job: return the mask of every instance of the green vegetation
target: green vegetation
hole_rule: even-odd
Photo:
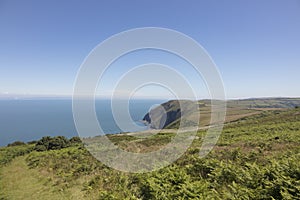
[[[12,146],[16,146],[25,145],[25,143],[21,141],[16,141],[12,143],[7,145],[8,147]]]
[[[21,145],[19,146],[13,146],[5,147],[0,148],[0,167],[5,165],[12,161],[15,157],[22,156],[31,152],[33,149],[34,148],[33,145]]]
[[[47,137],[43,137],[41,140],[37,141],[34,149],[37,151],[57,150],[64,148],[69,147],[75,144],[81,143],[81,141],[79,137],[74,137],[69,140],[63,136],[58,136],[54,137],[46,136]]]
[[[234,120],[226,125],[217,144],[207,157],[199,159],[199,150],[201,143],[201,137],[205,134],[205,130],[198,131],[198,136],[185,154],[172,165],[154,172],[141,174],[127,173],[117,171],[107,167],[90,155],[80,142],[79,137],[68,140],[62,137],[43,138],[35,144],[25,144],[7,147],[0,149],[0,199],[267,199],[300,199],[300,109],[289,109],[287,110],[266,110]],[[109,139],[125,150],[135,152],[145,152],[157,149],[166,144],[171,140],[175,133],[166,131],[146,138],[138,138],[133,134],[126,134],[108,135]]]

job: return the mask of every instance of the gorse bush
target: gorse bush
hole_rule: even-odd
[[[36,143],[35,150],[40,151],[52,150],[56,150],[68,147],[69,146],[69,142],[68,139],[62,136],[53,137],[47,136],[48,137],[44,137]]]
[[[65,137],[63,136],[59,136],[53,137],[47,136],[45,137],[44,137],[40,140],[36,142],[35,149],[37,151],[38,151],[57,150],[72,146],[72,145],[77,144],[81,144],[81,141],[79,137],[74,137],[69,140]]]
[[[16,141],[7,145],[8,147],[12,146],[16,146],[25,145],[25,143],[20,141]]]

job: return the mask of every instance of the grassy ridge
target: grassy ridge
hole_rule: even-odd
[[[232,100],[226,101],[227,106],[227,110],[225,122],[228,123],[235,121],[241,118],[249,116],[258,114],[264,111],[269,110],[291,109],[296,107],[300,107],[300,98],[261,98],[259,99],[248,99]],[[204,127],[210,124],[211,116],[211,100],[201,100],[197,102],[199,108],[198,110],[194,109],[195,107],[193,106],[195,102],[189,101],[179,101],[188,108],[190,108],[188,113],[185,113],[185,119],[190,121],[194,123],[198,120],[198,112],[200,112],[200,117],[199,126]],[[172,100],[163,104],[167,113],[170,112],[177,112],[180,108],[178,101],[172,101]],[[172,120],[166,124],[166,128],[178,128],[180,124],[180,116]],[[156,117],[153,113],[151,117],[159,121],[162,113],[158,112]]]
[[[198,137],[186,153],[178,160],[170,166],[154,172],[142,174],[133,174],[120,172],[109,168],[93,158],[80,144],[67,147],[59,150],[37,151],[32,150],[32,146],[9,147],[1,149],[0,160],[4,160],[6,153],[10,151],[18,152],[19,148],[29,148],[25,153],[16,153],[12,158],[2,163],[0,185],[0,199],[28,199],[35,194],[34,199],[52,199],[49,194],[57,195],[53,199],[300,199],[300,109],[290,109],[288,110],[277,110],[263,111],[258,114],[239,119],[226,125],[218,143],[213,150],[206,158],[200,159],[198,154],[201,143],[201,138],[205,131],[199,131]],[[135,152],[145,152],[153,150],[162,146],[169,142],[175,134],[165,132],[143,139],[134,137],[134,135],[109,135],[110,140],[125,150]],[[16,167],[19,171],[21,183],[27,186],[23,188],[14,184],[6,184],[13,179]],[[22,192],[24,188],[26,192]]]

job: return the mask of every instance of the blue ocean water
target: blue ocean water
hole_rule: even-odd
[[[72,100],[0,100],[0,146],[3,146],[15,141],[22,141],[26,142],[39,139],[44,136],[55,136],[62,135],[68,137],[78,136],[73,119],[72,108]],[[95,104],[96,106],[96,111],[98,119],[101,123],[104,133],[117,133],[127,131],[136,131],[134,130],[120,130],[114,120],[111,109],[111,102],[108,100],[96,100]],[[133,121],[142,126],[141,120],[153,105],[162,103],[166,100],[131,100],[129,103],[129,110]]]

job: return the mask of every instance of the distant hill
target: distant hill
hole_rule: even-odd
[[[143,120],[150,124],[150,127],[155,129],[168,128],[179,128],[180,120],[183,114],[180,105],[186,107],[184,108],[189,111],[185,113],[185,118],[190,119],[190,121],[195,121],[196,113],[194,112],[200,112],[200,126],[204,126],[209,125],[211,112],[211,100],[201,100],[197,102],[190,101],[186,100],[171,100],[164,103],[159,106],[154,108],[148,113],[144,116]],[[251,115],[260,113],[264,110],[277,109],[287,109],[291,108],[300,107],[300,98],[251,98],[253,99],[227,100],[227,109],[226,122],[230,122]],[[194,108],[196,103],[197,105],[196,109],[191,109]]]
[[[227,104],[228,107],[234,107],[239,106],[237,107],[256,108],[292,108],[299,107],[300,105],[300,98],[251,98],[251,99],[231,100],[228,101]]]

